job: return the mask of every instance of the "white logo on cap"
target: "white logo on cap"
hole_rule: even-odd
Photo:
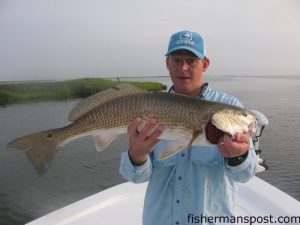
[[[184,32],[180,34],[179,40],[177,40],[176,44],[178,45],[182,45],[182,44],[186,45],[190,45],[194,46],[194,41],[192,41],[192,33],[190,32]]]
[[[185,32],[181,34],[180,35],[180,39],[191,40],[192,40],[192,33],[190,32]]]

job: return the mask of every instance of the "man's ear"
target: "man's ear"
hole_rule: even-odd
[[[209,66],[210,62],[209,58],[206,57],[202,60],[203,64],[203,70],[201,71],[205,72]]]
[[[166,59],[166,67],[169,71],[170,62],[169,60],[169,56],[167,56]]]

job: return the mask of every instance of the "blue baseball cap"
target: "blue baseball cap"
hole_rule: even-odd
[[[205,47],[203,38],[198,33],[189,31],[181,31],[172,35],[169,42],[168,51],[165,55],[166,56],[167,56],[173,52],[179,50],[186,50],[190,51],[200,58],[200,59],[204,59],[205,57]]]

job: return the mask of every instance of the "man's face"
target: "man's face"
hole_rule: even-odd
[[[166,64],[167,68],[169,71],[170,77],[177,93],[183,94],[195,97],[200,94],[200,88],[203,82],[203,72],[208,68],[209,62],[208,57],[202,60],[195,56],[192,52],[184,50],[180,50],[174,52],[166,58]]]

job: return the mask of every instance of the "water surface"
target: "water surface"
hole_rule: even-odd
[[[46,129],[64,126],[69,123],[67,119],[68,114],[78,100],[73,101],[51,102],[12,105],[0,108],[0,121],[1,125],[0,138],[0,225],[6,225],[23,224],[66,205],[120,183],[125,182],[118,173],[120,154],[125,151],[128,143],[126,134],[121,136],[104,152],[97,152],[89,136],[67,144],[57,155],[47,173],[42,178],[38,176],[23,152],[6,148],[7,142],[19,136]],[[261,111],[268,117],[270,125],[265,129],[260,146],[263,150],[262,157],[267,160],[270,170],[257,175],[300,201],[300,168],[299,164],[300,156],[300,121],[300,107],[299,100],[300,78],[294,77],[287,78],[273,77],[266,78],[248,77],[242,77],[216,78],[211,77],[207,78],[213,87],[238,97],[247,108]],[[168,78],[161,77],[159,78],[147,78],[146,80],[159,80],[170,86],[171,83]],[[144,78],[134,78],[134,80],[145,80]]]

